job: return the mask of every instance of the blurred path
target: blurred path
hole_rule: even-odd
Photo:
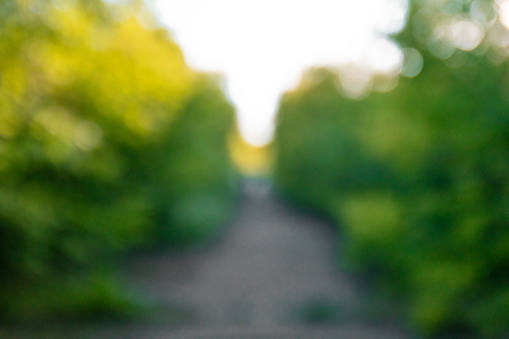
[[[36,338],[60,338],[64,332],[68,338],[121,339],[162,338],[215,338],[219,339],[234,338],[320,338],[387,339],[410,338],[409,334],[396,325],[383,320],[387,316],[382,309],[373,308],[373,297],[367,296],[355,280],[337,269],[337,238],[333,228],[327,221],[295,211],[272,197],[267,183],[252,181],[245,184],[246,196],[234,221],[217,243],[198,250],[185,253],[155,253],[142,255],[128,260],[123,270],[127,283],[140,293],[162,306],[154,316],[133,324],[121,323],[88,325],[52,331]],[[30,338],[21,332],[16,338]]]
[[[185,314],[179,324],[171,328],[160,327],[155,330],[141,327],[121,336],[133,338],[340,338],[408,338],[406,334],[395,326],[378,322],[376,318],[366,320],[361,311],[364,301],[354,281],[347,275],[338,271],[336,267],[336,236],[332,226],[323,220],[299,213],[277,201],[269,192],[268,183],[252,181],[245,184],[246,197],[234,222],[217,244],[198,252],[188,254],[148,256],[130,262],[128,270],[133,285],[156,300],[178,307]]]

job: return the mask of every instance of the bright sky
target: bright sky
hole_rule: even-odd
[[[406,18],[407,0],[229,0],[153,0],[161,21],[167,25],[182,49],[189,65],[195,69],[221,73],[226,76],[228,94],[236,107],[239,127],[242,135],[251,144],[261,146],[271,141],[274,128],[274,120],[280,95],[297,84],[302,72],[311,66],[324,65],[332,66],[352,62],[359,62],[376,71],[390,71],[399,67],[402,61],[401,53],[395,44],[385,39],[386,33],[395,33],[403,27]]]

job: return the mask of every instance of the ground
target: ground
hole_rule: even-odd
[[[298,211],[274,196],[267,183],[252,181],[245,184],[245,194],[235,218],[217,241],[202,248],[179,252],[154,252],[131,256],[122,267],[122,274],[129,286],[155,304],[160,305],[160,311],[150,319],[133,323],[107,323],[85,326],[78,332],[73,329],[66,333],[78,338],[288,338],[386,338],[395,339],[412,337],[372,298],[358,278],[342,270],[338,265],[338,256],[341,252],[335,228],[325,219]],[[59,337],[60,331],[40,333],[41,338]],[[25,333],[12,332],[10,337],[27,337]]]

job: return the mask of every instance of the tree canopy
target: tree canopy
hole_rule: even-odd
[[[297,89],[284,95],[279,108],[275,145],[276,153],[276,180],[280,189],[298,202],[312,206],[332,216],[346,237],[347,262],[359,271],[371,275],[375,284],[394,297],[403,299],[412,323],[429,334],[453,332],[490,337],[507,331],[509,249],[508,235],[509,112],[507,48],[493,38],[504,29],[491,2],[451,1],[434,2],[414,1],[406,28],[395,38],[406,53],[403,71],[394,90],[353,99],[344,96],[337,69],[315,69],[308,72]]]
[[[216,76],[195,72],[186,65],[181,50],[166,30],[156,26],[138,1],[108,5],[99,0],[59,1],[16,0],[0,3],[0,151],[0,286],[3,290],[0,305],[2,315],[27,312],[19,309],[19,284],[38,289],[38,281],[52,281],[73,271],[93,271],[114,261],[115,255],[128,249],[162,243],[176,245],[204,240],[215,234],[230,214],[234,204],[235,174],[228,158],[227,140],[234,123],[233,108],[224,95]],[[33,304],[32,308],[44,313],[47,308],[61,310],[63,306],[49,297],[42,305]],[[84,303],[102,302],[83,296]],[[108,308],[107,303],[94,306]]]

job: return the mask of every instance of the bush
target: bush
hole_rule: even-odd
[[[134,247],[198,241],[217,232],[234,207],[235,176],[227,154],[227,140],[233,124],[233,109],[221,91],[218,79],[192,71],[186,66],[179,48],[163,28],[144,29],[136,19],[139,9],[136,4],[106,5],[99,0],[70,2],[53,6],[52,2],[16,0],[0,5],[0,48],[3,52],[0,60],[0,289],[18,285],[37,287],[38,281],[51,280],[73,271],[91,271],[115,261],[114,257]],[[199,210],[202,203],[210,203],[206,211]]]
[[[458,51],[447,61],[436,59],[430,52],[413,40],[413,25],[409,25],[399,36],[402,45],[416,45],[424,59],[424,69],[416,78],[400,78],[397,87],[390,93],[373,93],[368,97],[355,100],[344,98],[338,90],[338,79],[335,71],[319,69],[309,71],[297,89],[284,95],[281,101],[275,144],[278,156],[276,163],[276,180],[279,187],[290,197],[332,215],[346,236],[346,262],[361,272],[372,274],[375,284],[405,301],[411,321],[429,335],[462,331],[467,334],[493,337],[508,330],[509,306],[501,301],[507,300],[509,253],[508,212],[509,190],[509,102],[507,94],[507,62],[492,64],[490,53]],[[451,66],[453,59],[467,60],[462,67]]]

